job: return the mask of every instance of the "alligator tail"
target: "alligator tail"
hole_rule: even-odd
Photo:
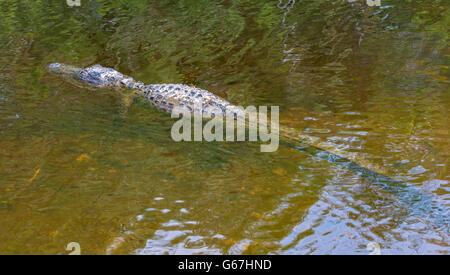
[[[394,179],[383,174],[387,173],[377,165],[370,162],[362,156],[358,154],[341,151],[331,144],[327,142],[323,142],[318,138],[302,134],[295,130],[290,128],[280,128],[280,141],[285,145],[321,158],[331,163],[342,166],[374,184],[381,189],[390,193],[396,197],[414,214],[426,218],[430,218],[436,226],[448,229],[450,224],[449,211],[439,203],[433,200],[431,196],[412,184]]]

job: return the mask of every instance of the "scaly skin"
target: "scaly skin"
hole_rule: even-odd
[[[172,112],[173,108],[178,107],[185,108],[191,112],[202,110],[203,114],[211,116],[220,116],[225,115],[226,110],[232,111],[237,115],[242,115],[242,110],[223,99],[205,90],[180,84],[161,84],[145,85],[141,82],[137,82],[131,77],[125,76],[113,69],[109,68],[105,68],[99,65],[95,65],[79,71],[78,76],[87,83],[98,88],[119,88],[132,89],[149,101],[157,108],[165,112]]]
[[[146,85],[113,69],[95,65],[84,69],[54,62],[47,68],[49,72],[60,76],[73,84],[86,88],[109,88],[118,90],[127,89],[133,90],[139,95],[152,103],[158,109],[169,113],[176,107],[181,107],[193,113],[200,107],[203,115],[212,116],[225,116],[227,111],[239,116],[245,115],[243,109],[234,105],[212,93],[205,90],[180,84],[160,84]],[[413,186],[405,182],[400,182],[383,175],[385,171],[379,166],[372,163],[358,153],[350,153],[337,149],[333,144],[322,141],[318,138],[306,135],[295,129],[283,127],[279,127],[280,139],[288,145],[315,155],[332,163],[341,165],[369,180],[384,190],[396,195],[400,200],[408,205],[414,213],[424,216],[432,216],[442,224],[449,226],[448,211],[433,202],[429,196]]]

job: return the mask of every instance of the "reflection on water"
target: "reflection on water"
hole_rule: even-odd
[[[450,206],[448,111],[449,107],[447,24],[450,10],[446,1],[435,0],[407,2],[383,1],[383,8],[369,7],[362,1],[209,1],[84,1],[80,8],[70,8],[62,1],[7,1],[0,13],[0,98],[0,253],[23,253],[66,254],[65,247],[70,242],[80,242],[82,254],[300,254],[349,253],[368,254],[367,243],[379,242],[383,254],[449,253],[448,210]],[[260,153],[258,143],[174,143],[170,138],[171,118],[140,102],[134,103],[123,120],[117,120],[120,98],[108,91],[87,91],[72,86],[47,74],[43,67],[55,61],[85,66],[97,63],[117,69],[147,83],[186,82],[210,90],[238,105],[279,105],[281,123],[332,143],[341,150],[358,153],[385,170],[385,175],[394,180],[407,183],[408,189],[395,189],[353,169],[325,161],[322,155],[283,146],[275,153]],[[414,194],[420,194],[423,209],[410,207]],[[435,212],[448,223],[436,222]]]

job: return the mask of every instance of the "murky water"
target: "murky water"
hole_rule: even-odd
[[[66,244],[78,241],[82,254],[305,254],[368,254],[367,243],[379,242],[382,254],[450,253],[448,223],[438,223],[433,214],[439,206],[441,218],[447,219],[450,206],[449,143],[449,73],[448,22],[450,15],[448,1],[382,1],[383,7],[369,7],[362,1],[244,1],[136,1],[81,1],[81,6],[69,8],[64,1],[2,1],[0,7],[0,196],[0,254],[67,254]],[[373,181],[343,167],[302,151],[283,146],[275,153],[261,153],[257,143],[175,143],[170,139],[171,117],[139,102],[131,107],[125,118],[118,118],[120,99],[112,92],[81,90],[50,75],[44,69],[50,62],[63,62],[80,66],[98,64],[113,67],[146,83],[186,83],[210,90],[238,105],[279,105],[281,123],[333,143],[344,151],[357,152],[386,171],[385,175],[407,183],[434,204],[420,214],[397,195],[382,189]]]

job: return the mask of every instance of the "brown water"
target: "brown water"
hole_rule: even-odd
[[[450,254],[448,223],[441,223],[434,213],[447,220],[450,204],[449,145],[449,68],[448,27],[450,12],[448,1],[382,1],[383,7],[369,7],[360,1],[350,4],[345,1],[150,1],[82,1],[81,7],[68,7],[64,1],[2,1],[0,11],[0,179],[0,254],[68,254],[64,247],[71,242],[79,242],[82,254],[368,254],[367,243],[379,242],[382,254]],[[169,138],[173,120],[142,102],[132,105],[125,118],[118,117],[120,98],[108,91],[83,91],[48,74],[44,69],[50,62],[63,62],[80,66],[98,64],[113,67],[146,83],[186,83],[207,89],[238,105],[279,105],[281,123],[333,143],[343,150],[359,153],[386,170],[386,175],[396,180],[408,182],[410,187],[401,195],[383,190],[377,183],[343,167],[302,151],[283,146],[275,153],[260,153],[259,143],[175,143]],[[420,210],[402,200],[410,192],[419,192],[426,210]]]

